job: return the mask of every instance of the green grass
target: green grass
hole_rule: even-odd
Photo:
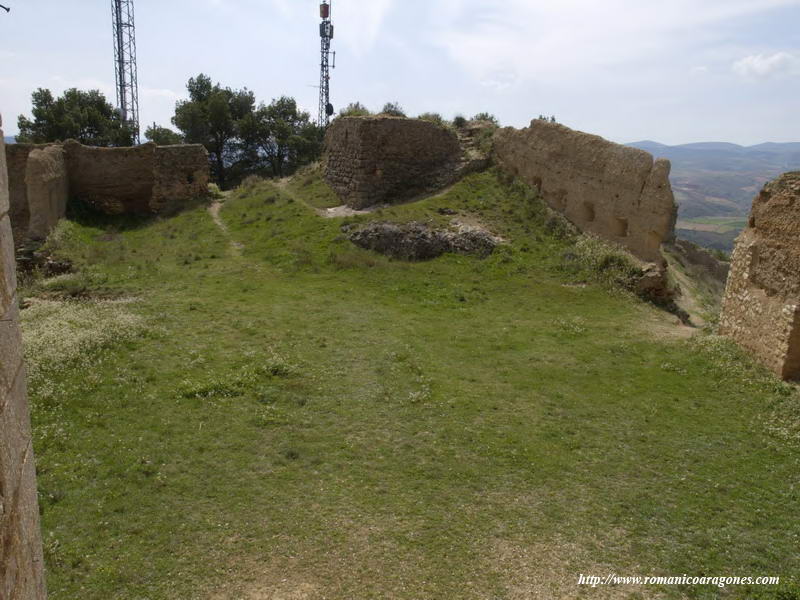
[[[501,183],[492,172],[471,176],[441,196],[346,222],[375,218],[446,223],[441,207],[485,224],[510,241],[487,260],[450,255],[424,263],[399,263],[354,247],[340,237],[342,220],[322,220],[297,200],[306,188],[319,198],[327,192],[319,180],[282,190],[265,183],[228,199],[221,214],[243,251],[236,254],[202,207],[170,219],[117,225],[85,218],[62,226],[52,246],[80,267],[83,295],[61,299],[64,308],[34,322],[22,311],[27,335],[53,327],[78,303],[86,323],[99,321],[107,297],[124,298],[131,331],[110,337],[98,326],[78,354],[42,358],[30,387],[50,598],[57,599],[314,598],[491,598],[592,597],[597,591],[576,587],[578,573],[780,575],[789,585],[799,574],[798,396],[717,337],[688,342],[669,335],[673,319],[598,280],[579,260],[574,240],[525,188]],[[660,588],[666,598],[753,598],[758,589]],[[26,287],[27,295],[39,295],[66,286],[38,282]],[[633,589],[645,598],[655,590]]]

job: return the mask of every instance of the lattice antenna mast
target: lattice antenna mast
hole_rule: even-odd
[[[114,52],[117,106],[123,122],[133,131],[135,142],[139,142],[140,131],[139,124],[138,86],[135,37],[134,10],[133,0],[112,0]]]
[[[321,48],[321,57],[319,110],[318,123],[322,129],[328,126],[330,118],[334,113],[334,109],[330,101],[330,69],[335,67],[335,51],[333,54],[333,65],[330,64],[331,52],[331,42],[334,36],[334,27],[331,21],[332,7],[332,0],[322,0],[320,7],[320,15],[322,19],[320,26]]]

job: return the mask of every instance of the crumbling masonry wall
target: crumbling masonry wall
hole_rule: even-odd
[[[11,190],[11,221],[16,240],[44,238],[64,215],[68,198],[77,198],[105,214],[130,214],[173,213],[186,206],[189,201],[206,195],[209,181],[208,153],[202,145],[157,146],[151,143],[129,148],[109,148],[87,147],[73,140],[62,144],[9,144],[4,153],[10,165],[9,174]]]
[[[39,240],[44,240],[60,219],[65,216],[69,190],[68,179],[63,147],[54,145],[45,148],[33,150],[28,157],[25,175],[25,179],[29,209],[28,237]]]
[[[4,154],[7,161],[9,187],[10,217],[15,238],[24,237],[27,233],[30,216],[26,180],[27,161],[31,151],[47,147],[46,145],[18,143],[6,145]]]
[[[800,379],[800,171],[786,174],[767,184],[754,201],[748,227],[738,237],[731,261],[731,269],[724,296],[719,329],[720,333],[730,337],[780,376],[787,379]]]
[[[197,144],[185,145],[159,146],[155,147],[154,166],[154,183],[150,205],[150,211],[160,213],[174,213],[185,205],[187,200],[206,196],[208,192],[209,176],[208,153],[203,145]]]
[[[46,596],[34,461],[26,387],[25,371],[22,358],[16,289],[15,260],[9,212],[9,201],[5,146],[0,129],[0,599],[43,600]]]
[[[538,189],[549,206],[562,214],[584,232],[591,233],[621,245],[642,260],[663,264],[660,248],[662,243],[673,239],[677,210],[669,180],[670,162],[662,159],[655,161],[648,152],[610,142],[600,137],[572,130],[562,125],[534,119],[527,129],[504,128],[495,133],[494,144],[495,159],[500,167]]]
[[[348,117],[336,119],[328,129],[325,141],[325,179],[348,206],[356,209],[383,203],[396,203],[445,186],[457,178],[464,161],[464,154],[457,135],[449,129],[427,121],[384,116],[380,117]]]

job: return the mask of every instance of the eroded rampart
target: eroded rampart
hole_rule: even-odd
[[[504,128],[495,133],[494,144],[495,159],[500,167],[538,189],[549,206],[562,214],[584,232],[591,233],[622,246],[642,260],[663,264],[660,245],[673,239],[677,209],[669,180],[670,162],[662,159],[656,160],[645,151],[620,145],[595,136],[542,120],[534,120],[527,129]]]
[[[786,174],[767,184],[754,201],[748,226],[737,239],[731,262],[731,268],[723,301],[719,330],[722,335],[729,336],[759,359],[762,363],[782,377],[788,379],[800,379],[800,171]]]
[[[64,216],[68,198],[75,198],[106,214],[147,214],[176,212],[196,198],[206,195],[209,181],[208,154],[202,145],[157,146],[151,143],[129,148],[103,148],[84,146],[72,140],[62,144],[39,145],[27,144],[9,144],[4,154],[9,163],[11,222],[17,239],[42,239],[51,231],[57,221]]]
[[[439,189],[456,180],[468,166],[469,160],[455,132],[434,122],[394,117],[349,117],[337,118],[328,129],[325,141],[325,179],[347,206],[358,209],[380,204],[393,204]]]

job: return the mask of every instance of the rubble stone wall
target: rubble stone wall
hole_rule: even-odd
[[[98,210],[107,214],[120,214],[125,213],[144,214],[150,212],[150,203],[154,182],[154,164],[155,144],[149,143],[134,147],[114,148],[106,148],[85,146],[75,141],[68,141],[65,145],[69,177],[70,195],[83,201]]]
[[[202,145],[157,146],[151,143],[129,148],[103,148],[86,146],[71,140],[63,144],[9,144],[5,153],[10,163],[11,209],[10,216],[16,239],[20,241],[26,238],[43,239],[65,213],[68,197],[77,198],[105,214],[142,214],[176,212],[194,199],[206,195],[209,181],[208,153]]]
[[[414,119],[381,116],[383,117],[346,117],[336,119],[327,131],[325,143],[325,179],[347,205],[356,209],[383,203],[397,203],[445,186],[457,178],[464,161],[463,151],[457,135],[453,131],[431,122]]]
[[[572,130],[562,125],[534,119],[527,129],[503,128],[495,134],[494,145],[495,158],[500,167],[538,189],[549,206],[564,215],[581,230],[622,245],[642,260],[663,264],[660,248],[662,243],[673,240],[677,209],[669,180],[670,164],[668,160],[656,160],[647,152],[613,143],[600,137]]]
[[[748,226],[737,239],[731,261],[731,269],[724,297],[719,329],[720,333],[730,337],[753,354],[765,365],[785,379],[800,379],[800,172],[786,174],[767,184],[754,201]]]
[[[185,206],[187,200],[202,197],[208,193],[209,173],[208,153],[203,145],[197,144],[187,145],[157,146],[154,159],[155,166],[154,185],[150,206],[151,212],[166,213],[174,212]]]
[[[9,200],[5,145],[0,129],[0,598],[7,599],[44,600],[46,596],[44,578],[42,544],[40,529],[35,470],[26,387],[26,377],[21,348],[21,337],[18,320],[18,299],[16,293],[15,256],[9,213]]]
[[[35,149],[29,154],[26,167],[25,178],[30,218],[27,235],[30,239],[44,240],[61,218],[65,216],[69,192],[69,188],[65,157],[63,148],[57,144],[40,149]]]

